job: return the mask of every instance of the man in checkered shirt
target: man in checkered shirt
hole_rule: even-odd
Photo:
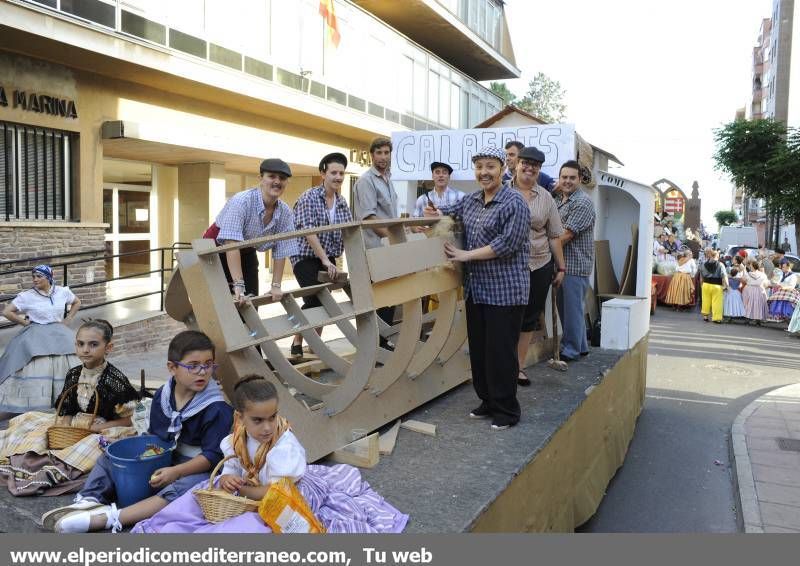
[[[298,230],[352,222],[352,216],[346,201],[341,195],[341,189],[348,163],[347,158],[341,153],[336,152],[327,155],[320,161],[318,169],[322,177],[322,184],[307,190],[299,197],[294,207],[295,228]],[[306,287],[318,284],[318,273],[326,270],[332,282],[337,274],[336,261],[343,253],[344,249],[343,239],[341,230],[319,233],[297,239],[297,253],[291,257],[294,275],[301,287]],[[319,299],[315,294],[304,298],[302,310],[322,306]],[[295,357],[302,356],[302,335],[297,334],[291,347],[291,354]],[[321,334],[321,327],[316,330]]]
[[[566,274],[563,282],[558,291],[557,303],[563,331],[561,343],[561,358],[566,361],[573,361],[589,353],[585,320],[585,298],[594,265],[594,227],[596,214],[592,200],[580,189],[580,169],[577,161],[567,161],[561,166],[557,188],[556,201],[564,230],[561,238],[566,264]]]

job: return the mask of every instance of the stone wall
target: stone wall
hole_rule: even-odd
[[[184,323],[176,321],[164,312],[140,321],[115,326],[114,341],[114,350],[117,355],[126,355],[143,353],[153,350],[166,350],[171,339],[179,332],[187,329]]]
[[[39,262],[27,260],[29,258],[87,251],[101,250],[105,248],[104,233],[104,225],[100,224],[12,222],[13,223],[0,223],[0,260],[5,261],[14,260],[13,264],[0,266],[0,295],[14,295],[21,291],[31,287],[30,273],[26,270],[38,263],[47,263],[53,266],[56,284],[63,285],[64,269],[59,264],[89,257],[70,257]],[[86,282],[102,280],[106,278],[105,261],[100,259],[68,266],[66,285],[71,286]],[[85,305],[95,304],[106,300],[106,292],[105,285],[96,285],[73,290]],[[27,268],[24,273],[7,273],[20,268]]]

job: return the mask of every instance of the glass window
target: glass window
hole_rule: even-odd
[[[426,84],[427,72],[424,64],[414,61],[413,82],[413,110],[416,115],[421,116],[426,116]]]
[[[69,206],[73,185],[70,167],[72,142],[77,139],[77,134],[0,122],[0,220],[66,220],[69,216]]]
[[[116,9],[113,2],[97,0],[61,0],[61,10],[87,20],[98,23],[111,28],[116,28]]]
[[[460,128],[460,114],[461,94],[461,90],[458,85],[452,84],[450,92],[451,101],[450,108],[450,127],[455,128]]]
[[[480,122],[479,112],[480,110],[480,105],[478,97],[474,94],[471,93],[469,103],[469,111],[467,123],[468,125],[465,127],[472,127]]]
[[[451,118],[450,111],[450,81],[444,77],[440,77],[439,83],[440,87],[439,98],[439,102],[440,106],[439,111],[439,122],[444,126],[449,127]]]
[[[430,120],[434,122],[439,122],[439,75],[429,71],[428,76],[428,111],[427,115]]]
[[[469,93],[465,91],[462,91],[461,102],[460,128],[469,128]]]
[[[169,0],[171,1],[162,3],[166,5],[167,11],[167,22],[170,28],[178,29],[184,33],[200,38],[206,37],[205,20],[205,2],[199,2],[196,0]]]
[[[413,60],[407,56],[401,57],[400,72],[400,81],[398,90],[399,98],[399,107],[401,112],[408,113],[412,111],[413,93]]]

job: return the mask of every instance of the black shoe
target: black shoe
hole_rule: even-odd
[[[469,417],[473,419],[485,419],[491,417],[492,413],[488,406],[484,403],[481,403],[481,405],[469,413]]]
[[[524,387],[528,387],[531,386],[531,381],[521,370],[518,374],[517,382],[518,386]]]
[[[510,421],[502,419],[493,419],[491,426],[491,430],[497,431],[504,430],[516,425],[518,421]]]
[[[303,355],[303,349],[302,344],[292,344],[291,347],[290,352],[292,357],[302,357]]]
[[[390,351],[394,351],[394,347],[386,338],[382,337],[379,340],[379,346],[384,349]]]
[[[568,362],[573,362],[577,361],[577,358],[565,355],[563,353],[559,355],[560,359],[560,360]]]
[[[580,352],[580,356],[584,356],[582,357],[588,356],[590,352],[588,351],[584,352]]]

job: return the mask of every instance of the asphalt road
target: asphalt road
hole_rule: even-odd
[[[731,469],[732,462],[729,447],[731,426],[739,412],[752,401],[769,390],[800,381],[800,340],[775,327],[746,326],[740,323],[722,324],[704,323],[697,312],[677,313],[661,307],[652,319],[645,405],[625,462],[612,481],[596,515],[579,530],[586,532],[739,532],[738,499]]]

